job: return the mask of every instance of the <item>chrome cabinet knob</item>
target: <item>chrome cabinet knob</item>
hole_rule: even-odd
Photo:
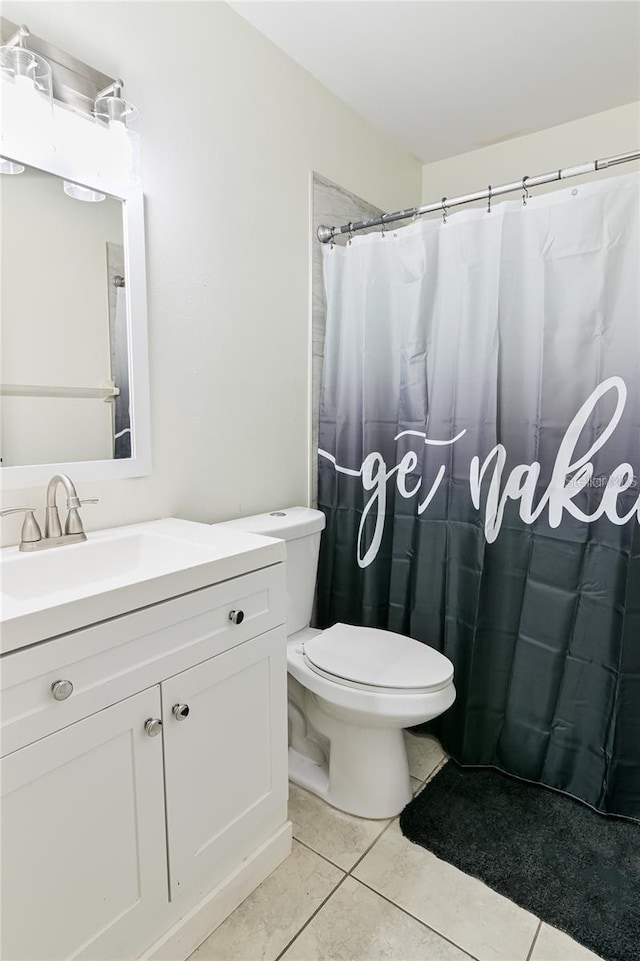
[[[173,717],[178,721],[182,721],[187,718],[190,712],[189,706],[186,704],[178,704],[173,705],[172,710]]]
[[[64,679],[54,681],[51,686],[51,690],[54,698],[58,701],[63,701],[70,697],[73,691],[73,685],[71,681]]]
[[[155,718],[150,718],[145,721],[144,728],[148,736],[154,737],[161,733],[162,729],[162,720]]]
[[[233,623],[238,625],[242,623],[244,619],[244,612],[241,610],[233,610],[229,612],[229,618]]]

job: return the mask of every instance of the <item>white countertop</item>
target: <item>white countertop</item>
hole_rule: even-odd
[[[285,541],[241,531],[231,527],[204,524],[172,518],[165,519],[89,533],[86,542],[33,552],[21,552],[15,547],[0,549],[0,655],[23,647],[286,560]]]

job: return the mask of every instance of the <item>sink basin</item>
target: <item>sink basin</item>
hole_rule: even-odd
[[[282,541],[225,528],[168,518],[162,520],[89,534],[87,542],[23,554],[16,547],[0,550],[0,581],[1,595],[0,620],[2,653],[215,583],[284,560],[285,549]]]
[[[69,596],[88,591],[93,593],[201,564],[212,561],[212,551],[198,544],[192,544],[149,531],[131,531],[117,536],[96,538],[83,543],[31,554],[27,558],[19,552],[1,564],[2,593],[12,600],[31,604],[41,602],[48,604],[59,602],[62,595]]]

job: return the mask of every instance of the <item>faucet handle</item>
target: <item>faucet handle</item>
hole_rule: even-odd
[[[65,524],[65,535],[72,534],[84,534],[84,530],[77,506],[73,507],[69,508]],[[99,502],[99,498],[78,499],[78,506],[86,504],[94,504]]]
[[[35,517],[35,508],[18,507],[0,510],[0,516],[4,516],[16,513],[24,513],[25,516],[21,532],[21,543],[33,543],[42,540],[42,533]]]

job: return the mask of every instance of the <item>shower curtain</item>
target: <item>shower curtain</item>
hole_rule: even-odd
[[[327,324],[320,418],[318,502],[328,521],[321,548],[316,619],[321,628],[338,621],[384,628],[411,636],[442,651],[454,663],[457,701],[436,724],[445,749],[462,764],[488,765],[569,793],[602,811],[640,819],[640,382],[639,175],[612,178],[538,197],[465,212],[380,234],[355,237],[349,246],[324,248]]]

